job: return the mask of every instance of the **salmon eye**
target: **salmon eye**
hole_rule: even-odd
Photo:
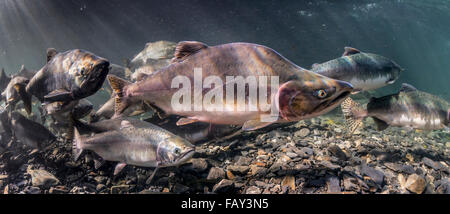
[[[321,90],[316,91],[316,96],[320,98],[325,98],[327,96],[327,92],[325,90],[321,89]]]
[[[175,155],[177,155],[177,156],[181,154],[181,149],[177,148],[174,150]]]

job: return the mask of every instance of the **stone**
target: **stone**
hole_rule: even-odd
[[[326,160],[323,160],[319,162],[319,166],[320,165],[331,170],[336,170],[341,168],[340,166],[332,163]]]
[[[230,180],[226,179],[222,179],[220,182],[213,186],[212,192],[217,193],[228,193],[233,191],[234,187],[234,183]]]
[[[248,166],[240,166],[230,165],[232,166],[228,166],[227,169],[232,172],[235,173],[239,174],[244,175],[250,170],[250,167]]]
[[[310,130],[307,128],[303,128],[299,130],[300,131],[295,132],[294,136],[298,137],[303,138],[309,135],[310,134]]]
[[[240,156],[237,161],[236,164],[237,165],[242,166],[246,166],[250,165],[250,164],[252,160],[251,158],[247,158],[247,157]]]
[[[341,160],[347,160],[348,158],[345,152],[342,151],[341,148],[335,145],[333,145],[329,147],[328,150],[332,155],[340,159]]]
[[[177,183],[176,183],[173,188],[173,192],[175,193],[179,193],[179,194],[187,192],[190,188],[181,184]]]
[[[96,184],[105,183],[106,182],[107,178],[108,177],[102,176],[97,176],[93,178],[95,179],[94,180],[98,183]]]
[[[410,165],[406,165],[394,163],[389,163],[389,162],[384,164],[386,167],[396,172],[410,174],[416,173],[415,172],[414,168]]]
[[[296,188],[295,181],[295,177],[291,175],[288,175],[284,177],[281,183],[282,188],[283,187],[287,187],[294,191]]]
[[[208,164],[206,160],[207,159],[201,158],[194,158],[196,159],[191,159],[191,164],[187,165],[185,168],[192,171],[201,173],[202,172],[206,171],[208,168]]]
[[[268,170],[266,168],[257,166],[258,165],[251,165],[250,167],[251,171],[250,169],[250,174],[253,176],[262,176],[266,175]]]
[[[370,177],[375,183],[381,186],[383,184],[384,178],[384,174],[382,171],[374,169],[375,168],[370,167],[365,164],[364,163],[361,167],[360,172],[361,170],[362,175],[366,175]]]
[[[106,186],[105,185],[100,183],[100,185],[99,183],[96,187],[96,191],[100,191],[104,189]]]
[[[341,191],[340,182],[338,177],[334,176],[329,176],[326,181],[327,187],[327,192],[330,193],[340,193]]]
[[[406,189],[407,189],[412,192],[417,194],[421,194],[424,191],[427,184],[425,180],[422,176],[416,174],[412,174],[408,176],[408,177],[405,184]]]
[[[435,170],[441,170],[446,168],[441,164],[438,162],[436,162],[426,157],[425,156],[422,160],[423,163],[427,166]]]
[[[345,190],[348,191],[360,192],[360,188],[358,184],[359,183],[357,179],[353,177],[345,175],[343,179],[343,185]]]
[[[261,192],[261,189],[255,186],[252,186],[248,188],[247,189],[245,193],[248,194],[261,194],[262,190]]]
[[[222,168],[212,167],[209,172],[207,178],[207,180],[219,180],[225,178],[225,172]]]
[[[56,185],[60,183],[58,179],[55,176],[48,172],[44,170],[39,169],[35,170],[27,169],[27,173],[31,175],[32,181],[32,185],[37,187],[41,187],[48,188],[51,186],[52,186]]]
[[[52,187],[50,188],[49,193],[52,194],[64,194],[69,192],[70,190],[68,189],[64,186],[58,185],[60,186]]]
[[[127,193],[130,187],[129,185],[120,185],[116,186],[112,186],[110,189],[111,194],[120,194]]]

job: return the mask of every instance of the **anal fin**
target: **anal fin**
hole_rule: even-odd
[[[389,125],[385,122],[384,121],[377,118],[373,117],[373,119],[377,127],[377,130],[380,131],[385,130]]]
[[[127,164],[125,163],[118,163],[115,168],[114,173],[114,175],[116,175],[120,173]]]
[[[65,101],[70,101],[74,100],[73,98],[73,94],[70,92],[64,89],[57,89],[59,90],[55,90],[48,94],[49,95],[44,96],[44,101],[47,102]]]

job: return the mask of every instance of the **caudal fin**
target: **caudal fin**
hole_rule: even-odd
[[[363,125],[363,120],[367,113],[366,112],[359,104],[350,98],[348,96],[341,104],[342,111],[347,124],[347,129],[350,135],[351,134],[352,134]]]
[[[127,100],[124,96],[124,87],[132,83],[128,81],[120,78],[114,75],[108,75],[108,80],[115,94],[115,113],[114,117],[120,116],[128,106],[129,104]]]
[[[81,148],[81,137],[76,127],[74,129],[74,138],[72,142],[72,148],[73,160],[76,161],[78,160],[80,156],[83,151]]]

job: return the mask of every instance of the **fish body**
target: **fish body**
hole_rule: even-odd
[[[380,88],[393,83],[397,80],[400,74],[403,70],[397,63],[383,56],[370,53],[365,53],[353,48],[346,47],[342,57],[319,64],[313,64],[311,71],[332,78],[348,82],[352,84],[355,92],[373,90]]]
[[[175,166],[183,163],[190,159],[194,152],[194,146],[186,140],[152,124],[134,119],[123,118],[117,119],[113,122],[116,126],[109,130],[101,133],[92,135],[88,137],[80,135],[75,128],[75,140],[73,141],[74,149],[74,156],[76,160],[81,153],[85,149],[93,151],[99,155],[105,160],[113,161],[117,161],[121,163],[120,165],[127,164],[146,167],[160,167]]]
[[[175,110],[171,104],[172,97],[180,89],[171,87],[172,80],[180,75],[185,76],[190,80],[194,79],[194,69],[201,68],[203,81],[206,77],[214,75],[223,81],[224,85],[202,90],[202,95],[221,87],[225,92],[227,76],[247,78],[251,76],[257,78],[263,76],[267,77],[276,76],[279,81],[279,87],[275,89],[277,93],[271,93],[270,89],[264,88],[268,93],[268,105],[276,105],[281,117],[276,118],[276,122],[285,122],[301,120],[321,115],[335,108],[352,91],[352,86],[348,83],[323,76],[301,68],[291,62],[270,48],[261,45],[246,43],[233,43],[209,47],[201,42],[180,42],[177,46],[173,63],[161,69],[144,79],[132,84],[110,75],[108,79],[116,94],[116,114],[121,114],[133,100],[144,100],[157,107],[166,113],[184,116],[193,121],[201,121],[215,124],[238,125],[244,125],[244,130],[252,130],[271,124],[263,122],[259,122],[262,116],[270,115],[269,111],[262,111],[259,105],[255,111],[236,111],[235,103],[227,103],[223,96],[224,109],[232,109],[232,111],[195,111],[193,102],[190,110]],[[214,103],[209,106],[205,105],[204,109],[214,108]],[[248,104],[248,96],[244,102]],[[257,88],[260,92],[263,88]],[[194,100],[194,94],[190,100]]]
[[[351,100],[346,101],[342,104],[344,107],[343,112],[349,123],[355,125],[350,125],[352,132],[362,125],[362,119],[366,117],[372,117],[376,124],[378,130],[383,130],[390,126],[405,127],[411,129],[431,130],[448,128],[450,119],[450,104],[446,101],[434,95],[418,90],[412,86],[404,83],[399,93],[385,96],[378,98],[372,98],[365,109],[359,107],[357,103]]]
[[[24,106],[26,110],[30,115],[31,111],[31,104],[32,98],[30,94],[26,93],[25,89],[27,84],[29,83],[29,79],[25,77],[21,76],[14,76],[8,84],[4,91],[1,94],[2,98],[4,99],[6,103],[11,109],[15,109],[15,107],[18,102],[22,100],[24,102]]]
[[[131,61],[127,63],[127,67],[129,68],[132,73],[131,78],[132,81],[139,81],[143,79],[147,76],[160,69],[169,65],[175,53],[176,43],[168,41],[159,41],[146,44],[144,49],[135,56]]]
[[[14,135],[20,142],[33,148],[42,148],[42,144],[46,142],[50,142],[51,141],[56,140],[56,137],[44,126],[38,123],[27,118],[21,114],[17,112],[11,112],[11,127],[13,131]]]
[[[29,93],[35,96],[42,102],[68,101],[72,101],[84,98],[93,94],[100,89],[109,71],[109,62],[105,59],[83,50],[76,49],[48,56],[48,63],[36,73],[30,81],[26,88],[27,93]]]

